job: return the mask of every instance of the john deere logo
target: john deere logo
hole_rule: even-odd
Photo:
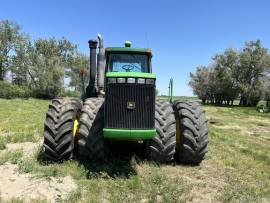
[[[135,109],[135,102],[127,102],[127,109]]]

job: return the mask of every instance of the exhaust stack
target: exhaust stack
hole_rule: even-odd
[[[103,44],[103,39],[101,35],[102,34],[98,34],[99,51],[98,54],[97,59],[98,57],[97,74],[97,79],[98,93],[102,95],[104,95],[104,80],[105,64],[105,52]]]
[[[95,84],[96,78],[96,72],[97,66],[96,55],[97,41],[95,40],[89,40],[88,43],[89,43],[90,53],[90,74],[89,83],[86,89],[86,98],[91,97],[95,97],[96,95],[96,88]]]

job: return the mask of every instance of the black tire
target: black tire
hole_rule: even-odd
[[[204,112],[200,104],[196,102],[186,101],[174,101],[174,108],[176,116],[177,124],[177,151],[176,156],[179,161],[186,164],[191,164],[195,165],[200,164],[203,159],[204,159],[207,152],[208,138],[208,133],[207,120]]]
[[[90,98],[85,101],[82,109],[82,113],[80,119],[79,135],[78,146],[78,155],[81,160],[86,161],[102,161],[106,160],[107,155],[108,151],[108,145],[107,140],[103,137],[104,115],[104,98]]]
[[[156,101],[155,110],[155,126],[157,133],[156,137],[155,137],[147,142],[147,145],[146,156],[150,159],[157,162],[162,163],[166,163],[171,161],[174,159],[176,144],[176,125],[174,112],[172,106],[168,101],[164,100],[158,100]]]
[[[69,159],[73,157],[74,140],[73,131],[73,127],[75,119],[78,118],[82,105],[80,100],[76,98],[59,98],[57,99],[53,99],[49,107],[44,125],[44,137],[43,150],[44,154],[49,160],[54,161],[60,161],[65,159]]]

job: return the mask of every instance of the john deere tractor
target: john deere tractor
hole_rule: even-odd
[[[110,145],[117,141],[127,141],[143,143],[146,157],[156,162],[165,163],[173,161],[175,159],[183,163],[194,164],[199,164],[204,158],[207,150],[208,136],[207,120],[201,106],[197,102],[160,99],[156,99],[156,77],[152,72],[151,60],[152,58],[152,50],[143,48],[135,48],[131,47],[131,42],[125,41],[125,47],[109,47],[104,49],[102,36],[98,34],[98,40],[89,40],[90,56],[90,74],[89,83],[85,91],[83,102],[76,98],[61,98],[53,99],[46,114],[43,149],[46,156],[53,161],[60,161],[76,157],[85,161],[104,161],[110,154]]]

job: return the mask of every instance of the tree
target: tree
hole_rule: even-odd
[[[74,88],[76,91],[80,91],[83,95],[84,94],[85,88],[88,82],[89,78],[89,57],[83,54],[81,54],[77,53],[74,58],[73,63],[67,72],[67,76],[71,79],[70,80],[69,86]]]
[[[266,106],[270,108],[270,75],[267,75],[264,80],[263,84],[264,88],[264,99],[266,102]]]
[[[240,86],[240,94],[241,98],[240,101],[240,105],[249,106],[256,106],[259,101],[262,97],[262,86],[263,88],[262,78],[265,77],[267,72],[270,68],[270,59],[266,48],[263,48],[259,40],[255,41],[251,41],[246,43],[244,48],[239,57],[240,63],[240,67],[236,73],[238,82]]]
[[[17,23],[7,20],[3,20],[1,21],[0,22],[0,81],[4,80],[6,71],[8,71],[9,66],[11,57],[15,51],[15,48],[17,44],[18,44],[25,34],[21,32],[21,28]]]
[[[224,53],[215,55],[213,65],[202,68],[197,68],[195,74],[191,73],[190,76],[191,77],[189,85],[193,88],[193,92],[204,102],[207,101],[218,104],[233,104],[233,102],[240,94],[240,105],[247,106],[256,106],[260,99],[265,95],[265,98],[268,98],[268,90],[270,86],[265,87],[266,81],[269,81],[270,67],[270,57],[267,49],[262,46],[259,40],[255,41],[246,42],[244,49],[239,52],[228,48]]]
[[[222,54],[217,54],[213,59],[215,63],[213,73],[214,77],[215,78],[210,81],[215,82],[215,88],[216,96],[215,94],[216,102],[216,103],[221,104],[223,103],[229,105],[229,104],[233,104],[233,102],[237,97],[239,93],[238,89],[238,85],[235,79],[235,73],[238,69],[239,67],[238,56],[237,52],[232,49],[228,49]]]
[[[209,80],[210,72],[208,68],[204,66],[202,66],[197,68],[195,73],[190,73],[190,79],[189,84],[193,89],[193,93],[199,97],[201,99],[204,104],[210,95],[209,94]]]
[[[11,58],[11,62],[9,70],[11,71],[12,75],[12,82],[18,85],[27,85],[28,83],[28,76],[30,63],[29,58],[29,52],[31,47],[31,43],[28,36],[21,36],[19,41],[18,42],[15,46],[15,50],[14,48],[15,53]]]
[[[89,58],[82,54],[78,53],[76,44],[75,45],[65,38],[58,40],[54,38],[44,39],[37,39],[36,41],[32,41],[29,36],[22,32],[20,27],[17,23],[7,20],[2,20],[0,23],[0,80],[4,80],[7,72],[12,74],[11,75],[12,82],[18,85],[23,85],[36,92],[36,96],[48,98],[56,97],[63,89],[65,70],[68,70],[67,75],[71,77],[70,84],[76,90],[84,90],[89,78],[89,71],[88,66],[89,62]]]
[[[54,38],[49,39],[40,39],[36,40],[29,50],[30,68],[28,73],[29,73],[31,79],[31,83],[37,91],[37,92],[40,97],[53,98],[57,96],[61,92],[63,88],[64,68],[70,66],[72,63],[76,48],[77,47],[66,39],[57,40]]]

